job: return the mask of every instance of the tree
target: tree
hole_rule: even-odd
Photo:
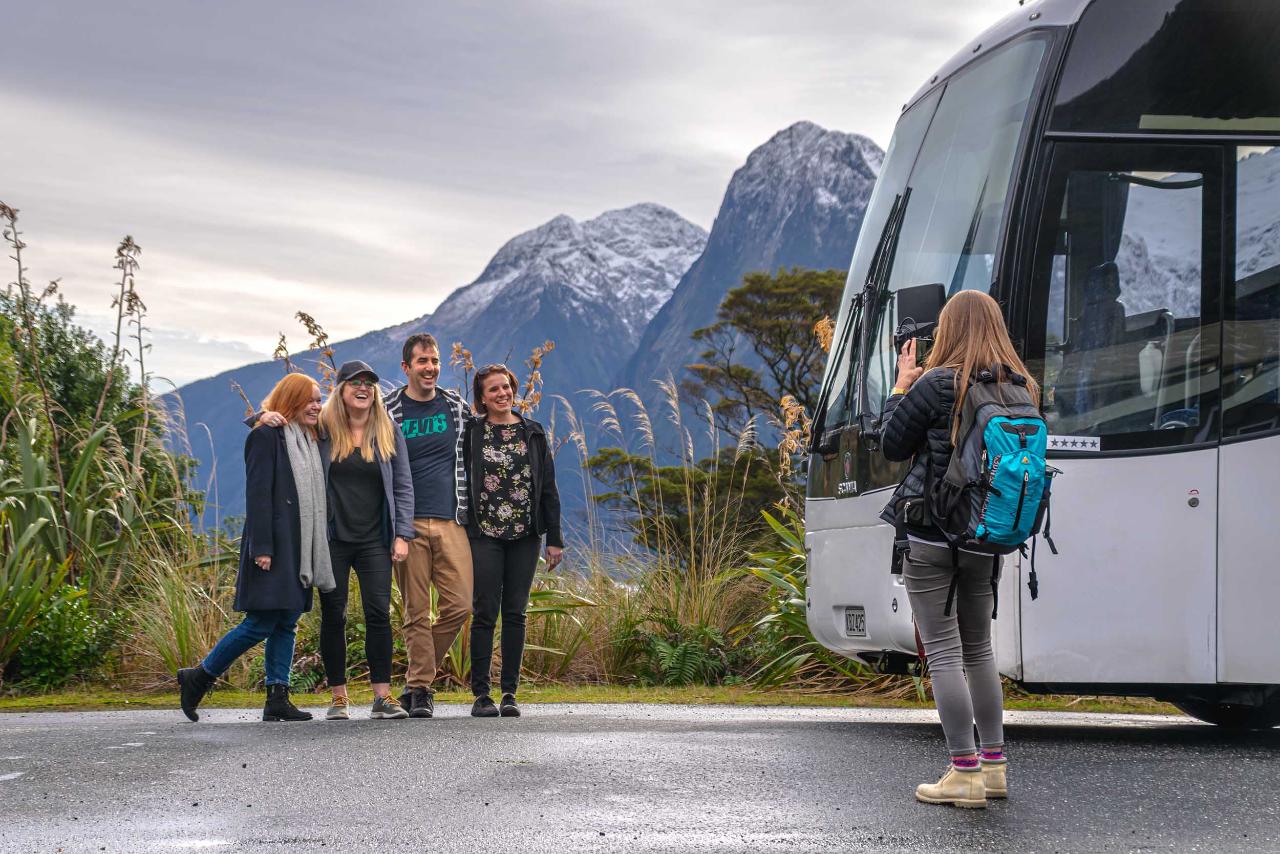
[[[783,489],[763,449],[723,448],[718,455],[694,463],[658,465],[652,457],[634,454],[620,447],[603,447],[586,462],[591,474],[609,490],[593,497],[603,506],[620,512],[634,533],[634,543],[684,569],[718,568],[727,556],[736,559],[766,532],[761,511],[772,508],[783,498]]]
[[[693,377],[682,385],[686,394],[710,401],[719,427],[736,435],[753,416],[776,414],[781,400],[789,395],[809,413],[813,413],[827,357],[815,328],[823,319],[836,315],[846,275],[840,270],[819,271],[794,268],[771,274],[760,272],[746,274],[742,285],[728,292],[718,310],[716,324],[696,330],[692,338],[707,345],[698,363],[687,366]]]

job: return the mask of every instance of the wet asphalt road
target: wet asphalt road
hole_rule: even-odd
[[[733,709],[718,707],[530,705],[523,719],[473,720],[462,706],[445,707],[434,721],[262,724],[256,711],[211,710],[191,725],[177,712],[0,714],[0,851],[386,851],[404,842],[414,852],[775,852],[1008,850],[1013,851],[1280,851],[1280,730],[1236,736],[1181,718],[1008,713],[1011,800],[977,812],[915,803],[914,784],[938,776],[946,760],[933,713],[842,709]]]

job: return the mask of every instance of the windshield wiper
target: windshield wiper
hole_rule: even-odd
[[[888,295],[887,290],[896,257],[896,251],[912,189],[909,185],[895,200],[896,205],[886,226],[886,232],[883,238],[883,253],[869,275],[862,298],[865,313],[875,312],[873,317],[877,319]],[[866,387],[864,372],[858,371],[853,402],[859,412],[865,412]],[[863,325],[859,345],[859,353],[867,353],[874,321]],[[873,433],[873,425],[869,422],[860,424],[864,432]],[[851,373],[851,380],[856,378]]]
[[[861,316],[861,293],[851,298],[848,315],[848,321],[841,335],[831,362],[833,368],[822,388],[816,406],[815,421],[811,428],[810,446],[807,453],[819,452],[826,454],[833,452],[834,448],[827,450],[829,436],[822,435],[825,428],[827,407],[835,381],[835,374],[852,337],[852,331],[859,328],[858,324]],[[839,428],[831,432],[838,437]],[[848,383],[846,379],[845,390],[847,391]],[[850,365],[850,373],[854,367]]]
[[[891,256],[901,229],[902,216],[910,191],[908,187],[904,193],[896,195],[878,240],[863,289],[851,300],[848,323],[842,333],[832,364],[837,369],[855,331],[859,336],[858,353],[864,352],[865,325],[859,325],[869,301],[887,282],[892,265]],[[816,408],[815,420],[811,430],[810,453],[832,454],[836,449],[842,426],[829,431],[825,430],[827,406],[835,384],[835,373],[833,369],[820,393]],[[857,367],[851,361],[843,389],[847,400],[849,391],[855,386]]]

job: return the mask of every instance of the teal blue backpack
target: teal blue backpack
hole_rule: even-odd
[[[1007,369],[999,380],[991,371],[982,371],[974,378],[964,398],[956,444],[944,479],[929,489],[932,519],[947,537],[957,569],[959,550],[992,555],[992,591],[997,592],[1001,556],[1026,549],[1028,539],[1032,544],[1029,586],[1033,600],[1039,595],[1034,563],[1034,537],[1044,525],[1044,537],[1054,554],[1058,553],[1049,533],[1049,508],[1052,479],[1059,471],[1046,464],[1048,429],[1023,377]],[[950,615],[959,574],[952,581],[945,613]]]

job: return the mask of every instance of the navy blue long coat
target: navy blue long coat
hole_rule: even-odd
[[[246,519],[241,541],[240,562],[233,608],[238,611],[285,609],[297,611],[309,611],[312,604],[312,590],[303,586],[299,579],[301,539],[297,489],[286,450],[284,429],[262,425],[253,429],[246,440],[244,453],[246,469]],[[271,569],[264,571],[255,564],[254,559],[265,555],[271,556]]]

